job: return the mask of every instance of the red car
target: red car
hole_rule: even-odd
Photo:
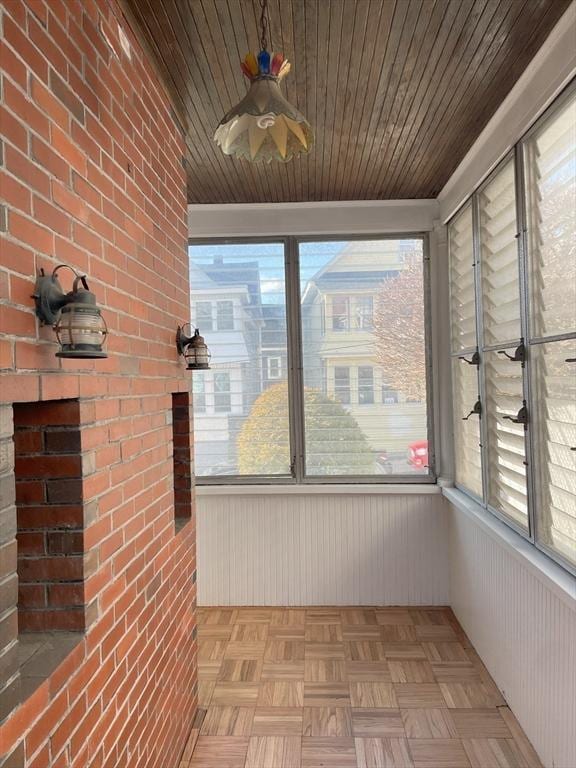
[[[415,441],[409,445],[408,456],[408,463],[416,470],[422,470],[428,468],[428,440],[422,440],[420,441]]]

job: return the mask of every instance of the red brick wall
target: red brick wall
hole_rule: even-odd
[[[187,402],[172,395],[189,391],[190,379],[174,347],[176,325],[188,316],[187,238],[183,142],[166,94],[115,0],[2,0],[1,13],[0,198],[0,564],[0,626],[5,647],[0,647],[8,693],[15,694],[15,505],[12,413],[16,412],[17,445],[25,428],[26,406],[12,404],[63,399],[77,401],[81,461],[80,488],[50,507],[28,504],[19,489],[19,518],[23,549],[40,543],[24,533],[38,531],[39,519],[56,529],[70,527],[82,536],[69,541],[43,533],[42,545],[74,549],[57,555],[77,557],[82,546],[82,596],[51,595],[82,616],[81,643],[37,691],[13,710],[0,728],[0,743],[10,762],[33,767],[175,768],[189,732],[196,703],[195,652],[195,529],[190,478],[182,466],[191,437],[178,425],[179,517],[189,521],[175,526],[172,414],[183,415]],[[48,272],[63,261],[86,273],[109,326],[107,361],[58,360],[53,330],[38,326],[31,298],[36,272],[42,267]],[[17,451],[18,473],[31,472],[46,486],[50,461],[34,471],[21,442]],[[118,24],[130,41],[131,59],[121,47]],[[26,625],[25,597],[21,594],[22,630]],[[50,600],[48,581],[42,588],[42,599]],[[71,288],[65,271],[61,274],[64,290]]]

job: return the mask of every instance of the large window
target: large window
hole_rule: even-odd
[[[569,568],[576,569],[576,95],[573,87],[553,106],[482,185],[449,225],[451,305],[451,328],[456,476],[458,486],[482,500],[487,508]]]
[[[190,243],[192,317],[212,350],[211,370],[194,372],[195,460],[198,482],[327,482],[339,480],[372,481],[423,481],[433,479],[433,452],[429,434],[425,325],[425,266],[423,237],[302,242],[290,237],[277,242]]]

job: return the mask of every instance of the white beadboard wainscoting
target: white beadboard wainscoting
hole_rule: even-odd
[[[546,768],[574,768],[576,764],[576,581],[515,534],[496,520],[474,515],[473,502],[457,501],[458,491],[446,493],[458,502],[458,507],[450,505],[449,517],[451,573],[451,605],[460,623],[485,664],[539,755]]]
[[[198,605],[446,605],[449,601],[447,508],[437,488],[424,489],[423,493],[403,492],[328,492],[313,488],[308,492],[281,492],[275,487],[265,494],[252,494],[245,489],[230,493],[212,487],[197,489],[197,514]]]

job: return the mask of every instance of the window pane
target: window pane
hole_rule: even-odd
[[[281,358],[277,357],[267,357],[267,378],[271,380],[276,380],[280,378],[282,374],[281,367]]]
[[[213,330],[212,311],[212,302],[199,301],[194,303],[193,304],[193,311],[195,307],[196,326],[200,329],[202,333]]]
[[[542,337],[576,330],[576,94],[570,101],[542,125],[540,129],[527,140],[525,147],[528,211],[529,270],[532,336]]]
[[[487,422],[488,442],[486,455],[488,463],[488,504],[509,517],[524,528],[528,528],[527,515],[525,433],[523,425],[512,422],[508,417],[516,417],[523,404],[523,392],[522,369],[520,363],[511,361],[496,352],[484,352],[486,400],[483,411]]]
[[[215,412],[229,412],[231,409],[230,374],[226,372],[214,373],[214,394]]]
[[[234,305],[232,301],[219,301],[216,303],[217,317],[217,329],[220,331],[234,330]]]
[[[452,363],[455,454],[455,475],[457,483],[481,498],[482,494],[482,474],[480,436],[480,417],[474,413],[465,419],[469,415],[478,399],[478,368],[454,357]]]
[[[473,349],[477,346],[476,329],[473,240],[472,233],[472,209],[470,203],[449,225],[450,279],[451,313],[451,346],[453,353],[466,349]]]
[[[349,330],[349,300],[347,297],[339,296],[334,296],[332,299],[332,330]]]
[[[290,475],[290,462],[286,352],[287,348],[284,264],[284,248],[282,243],[233,244],[189,245],[191,297],[197,308],[202,302],[213,305],[216,319],[213,331],[202,331],[212,355],[211,370],[203,374],[204,396],[194,398],[196,472],[199,477],[214,475]],[[268,367],[269,357],[278,360]],[[195,372],[194,382],[201,379]]]
[[[519,339],[521,335],[520,324],[520,296],[518,259],[514,162],[510,161],[479,194],[479,212],[481,255],[483,321],[484,327],[484,345],[491,345]]]
[[[374,403],[374,381],[373,368],[369,367],[358,367],[358,384],[359,404],[370,404]]]
[[[360,330],[372,330],[373,326],[373,296],[357,296],[355,299],[355,308],[354,327]]]
[[[533,345],[531,349],[532,377],[535,393],[535,459],[537,472],[536,481],[536,499],[537,531],[542,542],[559,553],[571,563],[576,565],[576,450],[576,363],[566,361],[576,359],[576,340]]]
[[[350,372],[349,368],[337,367],[334,370],[334,392],[336,399],[343,403],[350,404]]]
[[[378,240],[300,243],[300,258],[302,338],[305,396],[305,439],[306,473],[310,475],[351,475],[428,473],[428,460],[424,318],[423,254],[422,240]],[[327,309],[327,323],[323,323],[323,306]]]
[[[205,373],[201,371],[196,371],[193,376],[193,404],[195,412],[202,413],[206,411]]]

